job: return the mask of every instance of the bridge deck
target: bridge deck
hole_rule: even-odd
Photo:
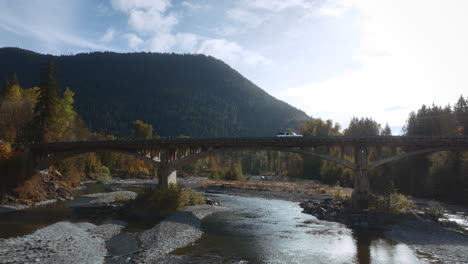
[[[468,136],[423,137],[395,136],[363,137],[329,136],[331,137],[226,137],[204,138],[167,138],[144,140],[129,139],[123,140],[101,141],[86,141],[64,142],[38,143],[28,145],[31,149],[54,150],[89,148],[104,148],[109,147],[116,148],[133,148],[137,147],[150,148],[165,148],[194,147],[253,148],[310,147],[340,145],[348,145],[365,144],[371,146],[386,146],[423,148],[452,147],[464,147],[468,146]]]

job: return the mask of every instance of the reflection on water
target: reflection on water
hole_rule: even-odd
[[[227,263],[244,260],[250,263],[399,263],[422,263],[407,246],[393,243],[372,233],[360,232],[354,232],[343,225],[331,222],[321,221],[310,215],[301,213],[301,208],[295,203],[285,201],[257,198],[216,195],[215,199],[220,200],[222,204],[230,209],[229,211],[217,213],[207,217],[203,220],[202,227],[206,233],[195,245],[175,251],[175,254],[190,255],[197,259],[201,257],[222,259]]]
[[[150,211],[141,210],[137,211],[132,211],[132,214],[124,214],[112,215],[100,214],[98,210],[95,214],[84,214],[76,212],[70,207],[79,204],[84,204],[95,198],[78,196],[75,200],[54,203],[49,205],[4,213],[0,214],[0,238],[6,238],[25,235],[33,232],[40,228],[62,221],[81,222],[90,222],[95,224],[99,224],[106,220],[123,220],[129,224],[124,231],[135,232],[146,230],[154,226],[161,219]],[[87,189],[80,191],[79,194],[83,194],[101,192],[109,192],[114,191],[118,188],[139,192],[144,186],[132,186],[110,185],[98,183],[87,184]]]

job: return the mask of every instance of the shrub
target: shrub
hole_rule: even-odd
[[[382,211],[393,213],[402,213],[407,212],[414,208],[414,203],[406,198],[403,194],[397,193],[393,193],[387,196],[377,196],[370,201],[369,208],[373,210]]]
[[[243,181],[244,179],[242,169],[241,163],[239,162],[240,163],[236,163],[232,169],[232,175],[234,180],[239,181]]]
[[[341,187],[338,185],[336,186],[335,186],[333,194],[333,199],[336,200],[346,200],[350,198],[350,197],[343,192]]]
[[[215,169],[211,170],[209,177],[212,179],[217,180],[219,180],[221,177],[218,169]]]
[[[444,217],[444,209],[441,205],[441,204],[435,201],[431,201],[428,203],[428,207],[426,210],[427,214],[435,221],[439,221],[439,219]]]
[[[102,165],[96,172],[90,174],[90,178],[100,181],[107,180],[111,178],[110,171],[107,167]]]
[[[11,145],[9,143],[0,141],[0,160],[7,160],[11,158],[13,153],[13,151]]]
[[[128,201],[132,199],[129,195],[127,195],[124,193],[123,193],[120,192],[115,195],[115,199],[113,199],[117,202],[119,202]]]
[[[169,213],[173,211],[182,209],[187,206],[201,204],[205,204],[205,198],[204,196],[189,188],[184,188],[180,186],[176,185],[171,185],[167,187],[148,188],[139,196],[135,202],[137,206],[141,206],[158,210],[162,211],[164,213]]]

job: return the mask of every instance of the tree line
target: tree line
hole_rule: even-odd
[[[5,161],[13,158],[22,150],[11,147],[20,143],[89,140],[112,140],[118,138],[103,131],[99,133],[91,131],[75,109],[75,92],[69,88],[60,91],[54,63],[49,63],[41,71],[39,85],[31,88],[23,88],[18,77],[14,74],[0,86],[0,166],[2,182],[8,181],[9,174]],[[445,151],[411,157],[381,167],[370,172],[371,189],[380,194],[387,194],[398,192],[456,202],[467,202],[468,184],[468,151]],[[179,175],[205,175],[215,179],[243,180],[246,175],[277,175],[290,178],[315,179],[333,185],[352,186],[354,182],[353,171],[332,162],[291,153],[284,153],[276,151],[245,151],[224,154],[200,160],[179,170]],[[63,175],[62,181],[71,186],[77,184],[84,179],[105,179],[114,176],[128,177],[133,176],[154,177],[153,168],[143,161],[117,153],[89,153],[60,161],[55,166]],[[461,96],[454,106],[422,106],[418,111],[410,113],[402,134],[409,136],[427,136],[468,135],[468,99]],[[346,129],[331,120],[323,120],[319,118],[309,118],[294,130],[305,136],[389,136],[393,133],[388,125],[383,126],[372,119],[353,117]],[[152,124],[139,120],[133,120],[131,136],[144,139],[157,137],[158,129],[154,129]],[[340,149],[319,147],[314,151],[339,157]],[[395,150],[383,148],[380,153],[384,156],[393,155]],[[352,161],[353,153],[351,149],[345,149],[345,159]],[[371,149],[369,157],[371,161],[377,158],[377,150]]]

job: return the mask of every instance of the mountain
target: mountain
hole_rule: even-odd
[[[288,128],[294,128],[309,118],[304,112],[270,95],[223,62],[215,58],[203,55],[190,55],[150,53],[128,53],[98,52],[59,56],[45,55],[17,48],[0,48],[0,80],[4,80],[16,73],[23,88],[33,87],[39,84],[39,73],[50,59],[54,62],[57,68],[57,76],[61,90],[70,87],[75,93],[75,108],[91,129],[121,136],[129,136],[133,121],[138,120],[152,124],[156,133],[162,136],[177,136],[181,134],[193,137],[212,136],[271,136]]]

